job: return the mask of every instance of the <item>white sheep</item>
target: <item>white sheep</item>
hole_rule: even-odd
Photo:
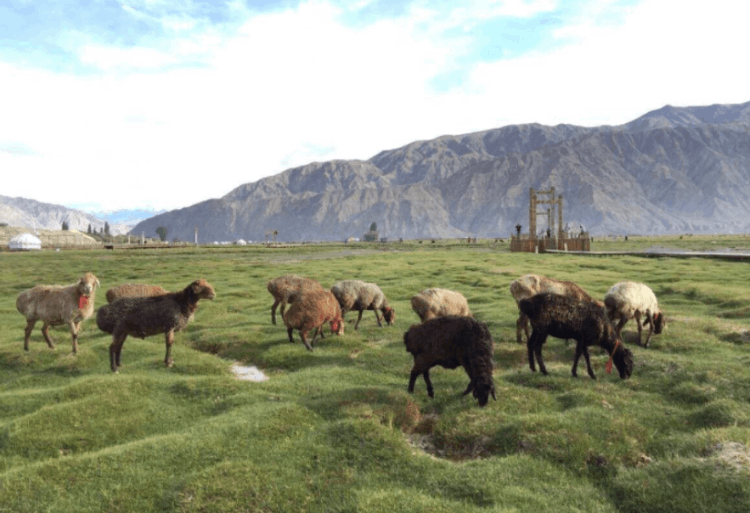
[[[27,318],[24,340],[24,350],[28,351],[30,335],[38,319],[43,321],[42,333],[49,347],[55,347],[48,333],[50,326],[64,324],[68,325],[72,338],[72,353],[78,353],[78,335],[82,321],[92,316],[94,311],[95,291],[101,284],[93,273],[85,273],[76,284],[66,286],[60,285],[38,285],[19,294],[16,303],[17,310]]]
[[[382,311],[383,319],[387,324],[392,325],[395,321],[395,311],[389,306],[387,298],[376,283],[369,283],[359,280],[344,280],[336,283],[332,286],[331,291],[336,298],[341,308],[342,319],[348,311],[358,310],[359,315],[354,327],[356,331],[364,310],[370,310],[374,311],[378,325],[383,327],[378,311]]]
[[[563,281],[535,274],[527,274],[510,283],[510,291],[518,306],[520,301],[541,293],[551,293],[569,297],[583,301],[594,301],[590,295],[578,285],[573,282],[567,281]],[[527,341],[530,337],[529,332],[529,318],[519,309],[519,317],[517,321],[517,342],[522,344],[522,331],[525,332]]]
[[[437,317],[442,317],[451,315],[458,316],[472,317],[466,298],[460,293],[452,290],[437,288],[426,289],[411,298],[411,302],[412,308],[419,317],[422,322]]]
[[[649,287],[641,283],[627,281],[618,283],[611,287],[605,296],[604,301],[609,319],[613,324],[617,319],[616,331],[618,338],[625,323],[630,319],[636,319],[638,330],[638,343],[641,344],[642,325],[640,317],[644,318],[643,325],[649,324],[649,332],[644,347],[648,347],[652,334],[660,334],[666,325],[665,315],[659,309],[656,296]]]

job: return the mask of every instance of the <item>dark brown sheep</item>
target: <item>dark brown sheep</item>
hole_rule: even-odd
[[[541,349],[548,335],[564,339],[570,338],[577,341],[574,363],[572,369],[572,376],[577,377],[577,367],[581,354],[585,357],[588,373],[592,379],[597,379],[591,367],[588,346],[597,345],[608,351],[623,380],[631,376],[633,368],[633,357],[631,351],[627,349],[617,337],[615,330],[607,318],[605,310],[599,302],[581,301],[570,297],[549,293],[544,293],[519,301],[519,308],[530,320],[533,331],[527,343],[529,364],[532,371],[536,371],[535,364],[535,357],[543,374],[548,374],[542,358]]]
[[[296,275],[286,275],[270,280],[267,284],[267,290],[271,293],[275,300],[271,308],[272,318],[272,324],[276,325],[276,308],[281,304],[280,313],[283,319],[286,304],[292,304],[299,295],[305,291],[310,290],[323,290],[322,285],[316,280]]]
[[[103,331],[113,335],[113,340],[110,346],[110,362],[112,371],[116,373],[121,364],[121,355],[122,347],[128,335],[140,338],[165,333],[166,347],[165,363],[167,367],[172,367],[171,349],[174,339],[174,333],[185,328],[191,319],[200,299],[215,299],[215,290],[205,279],[199,279],[187,286],[184,290],[153,297],[124,297],[101,307],[97,313],[97,325]]]
[[[345,329],[340,307],[338,302],[330,291],[323,289],[306,291],[295,300],[283,317],[284,322],[287,327],[289,340],[294,344],[293,329],[299,330],[301,339],[307,349],[312,351],[318,335],[324,338],[323,331],[324,324],[328,321],[332,333],[339,335],[343,334]],[[311,343],[307,342],[307,333],[311,330],[316,330],[315,334]]]
[[[485,406],[490,394],[496,400],[494,383],[492,375],[493,367],[494,343],[486,324],[469,317],[452,315],[430,319],[421,324],[413,325],[404,334],[404,342],[407,351],[413,355],[414,363],[410,376],[408,391],[413,394],[416,379],[419,375],[423,375],[429,397],[434,397],[434,391],[429,375],[429,369],[437,365],[451,369],[462,366],[471,379],[463,395],[473,392],[473,396],[478,400],[480,406]]]

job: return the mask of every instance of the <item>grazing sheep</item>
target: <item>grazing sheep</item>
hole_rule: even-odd
[[[614,361],[622,379],[630,377],[633,367],[632,353],[620,341],[603,308],[595,302],[578,300],[570,297],[549,293],[542,293],[520,301],[519,307],[523,313],[529,317],[533,330],[532,334],[528,341],[528,357],[531,370],[536,371],[534,360],[535,355],[542,373],[548,375],[540,353],[548,335],[559,338],[571,338],[577,341],[576,352],[572,372],[573,377],[577,377],[577,365],[582,353],[585,357],[588,373],[592,379],[596,379],[591,366],[587,346],[599,345],[611,355],[610,361]],[[608,361],[608,371],[612,366]]]
[[[429,369],[437,365],[451,369],[462,366],[471,379],[463,395],[473,392],[473,396],[478,400],[480,406],[485,406],[490,394],[496,400],[494,383],[492,375],[494,347],[487,325],[470,317],[449,315],[428,320],[421,324],[412,325],[408,331],[404,333],[404,341],[407,351],[413,355],[414,363],[410,376],[408,391],[413,394],[416,379],[419,375],[423,375],[429,397],[434,397],[434,391],[429,375]]]
[[[19,294],[16,303],[17,310],[27,318],[24,340],[24,350],[29,351],[29,338],[35,324],[39,320],[43,321],[42,333],[49,347],[55,347],[48,333],[50,326],[64,324],[68,325],[72,338],[72,353],[78,353],[78,336],[81,322],[87,319],[93,315],[96,289],[101,284],[93,273],[85,273],[77,283],[69,286],[53,285],[38,285]]]
[[[616,326],[617,337],[620,337],[621,331],[625,323],[630,319],[635,318],[638,329],[638,344],[641,345],[641,338],[642,330],[641,315],[645,318],[643,325],[649,324],[649,332],[644,347],[648,347],[652,334],[660,334],[666,325],[665,317],[658,307],[656,296],[650,288],[644,284],[626,281],[618,283],[610,288],[605,296],[604,301],[609,319],[614,323],[616,319],[620,319]]]
[[[331,291],[336,298],[341,308],[342,319],[348,311],[355,310],[359,310],[359,315],[354,327],[356,331],[364,310],[370,310],[374,311],[378,326],[383,326],[378,311],[383,312],[383,318],[389,326],[395,323],[395,311],[389,305],[387,299],[381,289],[375,283],[366,283],[360,280],[344,280],[336,283],[332,286]]]
[[[339,303],[330,291],[323,289],[319,290],[310,290],[305,292],[295,300],[283,317],[283,321],[287,327],[290,342],[294,343],[292,332],[295,328],[299,331],[302,341],[307,349],[311,351],[319,333],[323,339],[323,325],[328,321],[332,333],[339,335],[344,333],[344,324]],[[316,330],[312,342],[308,344],[307,333],[312,329]]]
[[[272,324],[276,325],[276,308],[281,304],[280,314],[283,318],[286,305],[293,303],[296,298],[303,292],[309,290],[323,290],[322,285],[316,280],[296,275],[286,275],[270,280],[267,284],[267,289],[273,296],[275,301],[271,308],[272,316]]]
[[[185,328],[191,319],[200,299],[215,299],[215,290],[204,278],[193,282],[182,291],[151,297],[124,297],[102,307],[98,310],[96,319],[98,327],[103,331],[113,335],[113,340],[110,346],[110,362],[112,371],[116,373],[121,365],[121,353],[123,345],[128,335],[142,339],[148,336],[161,333],[165,333],[166,347],[165,366],[170,367],[174,364],[171,355],[171,348],[174,341],[174,333]]]
[[[113,301],[122,297],[152,297],[167,294],[168,291],[159,286],[133,283],[127,283],[107,290],[106,297],[108,303],[112,303]]]
[[[411,302],[412,308],[419,317],[422,322],[426,321],[433,318],[446,316],[450,315],[472,317],[466,298],[461,293],[446,289],[437,288],[425,289],[411,298]]]
[[[563,281],[534,274],[527,274],[510,283],[510,291],[517,304],[522,300],[544,292],[557,294],[574,298],[583,301],[593,301],[593,298],[578,285],[573,282],[567,281]],[[519,317],[517,321],[517,343],[522,343],[522,331],[526,334],[527,343],[530,337],[529,332],[528,317],[519,310]]]

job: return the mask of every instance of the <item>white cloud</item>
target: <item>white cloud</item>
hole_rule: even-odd
[[[453,10],[449,15],[414,6],[406,15],[351,29],[340,21],[341,9],[320,0],[281,12],[252,15],[231,35],[203,29],[155,47],[116,48],[87,43],[78,47],[81,60],[100,69],[98,74],[76,76],[0,63],[4,94],[0,98],[0,144],[29,149],[25,152],[0,152],[0,166],[5,180],[3,194],[56,203],[100,203],[99,211],[126,208],[179,208],[226,193],[237,186],[315,160],[367,158],[382,150],[449,133],[456,134],[518,123],[620,124],[667,103],[681,105],[744,102],[750,89],[744,74],[744,12],[733,2],[714,0],[709,11],[666,0],[651,0],[628,9],[619,23],[599,23],[595,15],[558,34],[567,46],[497,62],[469,63],[466,46],[470,33],[445,39],[442,30],[476,24],[477,18],[498,12],[527,17],[553,9],[554,2],[473,4],[475,9]],[[461,63],[471,70],[462,87],[436,93],[429,85],[435,76]],[[236,13],[249,16],[239,4]]]

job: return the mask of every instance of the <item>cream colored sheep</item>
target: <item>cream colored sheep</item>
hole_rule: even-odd
[[[638,344],[641,344],[642,325],[640,317],[644,318],[643,325],[649,324],[649,332],[644,347],[648,347],[652,334],[660,334],[666,325],[665,315],[660,311],[655,294],[649,287],[641,283],[627,281],[618,283],[611,287],[605,296],[604,301],[609,319],[613,323],[618,320],[616,327],[617,336],[621,337],[621,331],[625,323],[630,319],[636,319],[638,331]]]
[[[442,317],[450,315],[472,317],[466,298],[461,293],[447,289],[433,288],[424,290],[411,298],[411,302],[412,308],[420,318],[422,322],[437,317]]]
[[[122,297],[152,297],[166,294],[169,292],[160,286],[134,283],[127,283],[107,290],[106,297],[108,303],[112,303],[113,301]]]
[[[364,310],[373,310],[379,327],[383,327],[378,311],[382,311],[383,319],[389,326],[395,323],[395,312],[393,308],[389,306],[387,299],[379,286],[374,283],[369,283],[359,280],[344,280],[336,283],[332,286],[331,291],[336,298],[341,308],[342,318],[346,315],[347,312],[357,310],[359,315],[354,327],[356,331]]]
[[[50,326],[67,324],[72,337],[72,353],[78,353],[78,336],[81,322],[93,315],[96,289],[101,284],[93,273],[85,273],[76,284],[66,286],[60,285],[38,285],[19,294],[16,303],[17,310],[27,318],[24,340],[24,350],[28,351],[30,335],[37,321],[43,321],[42,334],[49,347],[54,348],[54,344],[48,333]]]

